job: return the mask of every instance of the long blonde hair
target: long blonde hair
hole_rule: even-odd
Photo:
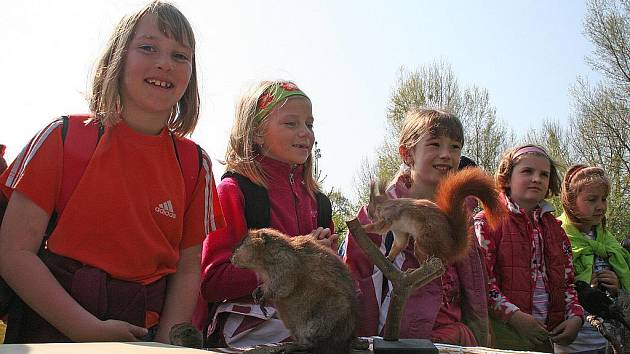
[[[260,135],[266,128],[269,115],[256,120],[256,115],[259,99],[267,90],[276,85],[288,82],[284,80],[276,80],[272,81],[263,81],[252,87],[241,96],[236,107],[235,116],[229,139],[225,157],[226,170],[240,174],[248,178],[254,183],[263,187],[268,188],[265,173],[256,157],[262,153],[261,148],[255,141],[255,135]],[[303,165],[303,179],[307,190],[312,196],[321,189],[313,175],[312,152]]]
[[[129,43],[133,38],[135,28],[140,19],[147,14],[156,15],[159,30],[169,37],[173,36],[178,42],[191,48],[193,53],[192,58],[192,73],[186,90],[173,110],[167,124],[168,128],[178,136],[182,136],[192,133],[198,120],[200,101],[197,82],[195,51],[195,37],[191,26],[185,16],[173,5],[159,0],[154,0],[140,10],[122,18],[116,27],[96,65],[88,97],[90,109],[95,119],[107,126],[115,125],[121,118],[120,114],[122,110],[120,91],[120,86]]]

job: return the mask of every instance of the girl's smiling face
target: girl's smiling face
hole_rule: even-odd
[[[313,125],[314,119],[312,113],[312,109],[310,100],[304,97],[299,97],[291,97],[285,102],[280,104],[271,111],[266,121],[262,127],[262,133],[255,136],[254,140],[256,144],[260,145],[263,154],[276,160],[290,164],[301,164],[305,163],[309,156],[315,140],[313,129]]]
[[[514,166],[507,187],[510,187],[510,198],[522,208],[529,212],[545,198],[549,188],[551,164],[548,158],[529,153],[524,155],[520,159]]]
[[[451,171],[457,169],[461,153],[462,143],[444,135],[436,136],[425,134],[412,149],[406,150],[401,147],[401,154],[403,159],[407,165],[411,166],[411,174],[413,183],[421,185],[433,190],[441,180]]]
[[[147,14],[138,21],[132,38],[128,45],[121,80],[121,98],[123,106],[123,113],[126,118],[135,119],[149,115],[157,115],[166,120],[170,117],[172,108],[176,105],[186,90],[192,73],[192,58],[194,54],[191,48],[166,35],[159,29],[156,15]]]

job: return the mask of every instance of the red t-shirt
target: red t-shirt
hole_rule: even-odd
[[[147,284],[176,271],[180,250],[200,244],[207,233],[223,227],[224,223],[208,156],[203,152],[202,165],[189,207],[185,208],[185,189],[183,177],[169,132],[165,129],[157,136],[145,135],[135,132],[122,121],[114,126],[106,128],[85,170],[48,241],[48,247],[54,253],[68,257],[103,270],[115,278]],[[9,197],[13,189],[25,195],[50,215],[54,210],[62,177],[63,146],[61,136],[61,120],[57,120],[38,133],[24,149],[0,179],[2,191]]]

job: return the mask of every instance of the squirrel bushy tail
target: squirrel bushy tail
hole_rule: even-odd
[[[470,239],[469,234],[470,222],[467,210],[463,204],[465,198],[469,196],[475,197],[480,200],[488,218],[488,222],[491,228],[498,226],[502,219],[506,214],[506,210],[499,198],[499,193],[492,178],[479,168],[465,168],[465,169],[455,172],[446,177],[438,186],[436,191],[435,200],[438,207],[448,218],[451,228],[452,237],[454,238],[455,244],[450,255],[446,255],[445,259],[454,260],[459,258],[468,253]]]

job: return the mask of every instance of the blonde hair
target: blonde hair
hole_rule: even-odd
[[[561,180],[554,160],[547,154],[545,149],[540,146],[532,144],[524,144],[510,149],[505,152],[502,157],[496,172],[495,177],[498,186],[506,195],[510,195],[510,189],[508,186],[513,172],[514,166],[520,162],[525,157],[530,154],[537,156],[546,158],[550,164],[549,186],[545,196],[545,198],[552,196],[558,195],[560,191]],[[540,151],[538,152],[528,152],[517,155],[517,152],[522,149],[531,147]]]
[[[413,149],[424,136],[429,135],[434,137],[445,136],[464,144],[464,131],[460,119],[453,113],[443,110],[420,107],[411,109],[407,112],[401,127],[399,142],[399,146],[403,147],[407,150]],[[410,169],[406,168],[398,172],[392,181],[393,184],[401,177],[405,178],[405,182],[409,187],[411,183]]]
[[[561,200],[563,209],[572,223],[579,226],[583,223],[577,211],[576,213],[577,198],[580,192],[586,188],[593,186],[600,187],[604,187],[606,196],[610,191],[610,182],[603,168],[578,164],[571,167],[566,173],[562,183],[562,191]],[[605,215],[602,219],[602,227],[605,227]]]
[[[159,30],[168,37],[173,37],[178,42],[191,48],[193,54],[191,59],[192,71],[186,90],[173,110],[167,122],[168,129],[180,137],[192,133],[198,120],[200,101],[197,82],[195,51],[195,40],[193,30],[185,16],[173,5],[159,0],[151,2],[139,11],[123,17],[114,30],[96,66],[88,98],[90,111],[94,114],[94,118],[104,125],[109,126],[116,124],[121,118],[120,114],[122,110],[120,91],[123,69],[129,44],[133,37],[136,25],[143,16],[150,14],[156,16]]]
[[[236,108],[235,116],[229,139],[225,157],[226,170],[240,174],[248,178],[257,185],[267,188],[267,180],[264,172],[256,157],[262,153],[261,148],[255,141],[255,136],[261,134],[266,129],[268,120],[269,114],[257,120],[256,114],[259,99],[270,87],[289,81],[281,80],[263,81],[252,87],[239,99]],[[307,190],[312,196],[321,189],[313,176],[312,152],[303,165],[303,179]],[[278,106],[284,104],[279,102]]]

